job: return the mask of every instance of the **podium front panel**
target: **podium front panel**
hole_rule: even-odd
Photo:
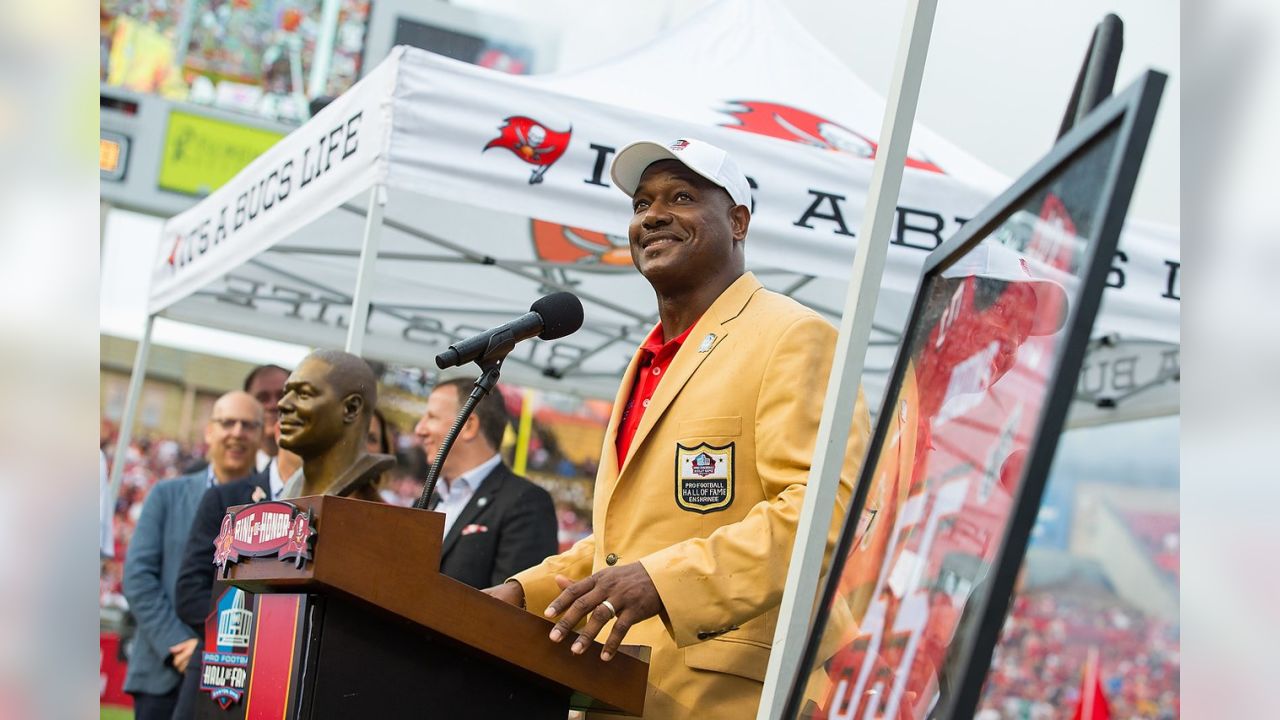
[[[303,656],[304,613],[307,608],[307,596],[298,594],[252,594],[234,587],[225,587],[217,596],[213,610],[206,621],[201,655],[192,661],[199,663],[199,691],[196,700],[196,717],[202,720],[239,720],[295,717],[298,704],[298,678]]]

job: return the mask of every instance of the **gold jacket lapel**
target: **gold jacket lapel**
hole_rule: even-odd
[[[712,305],[697,322],[661,380],[643,416],[630,445],[627,458],[620,464],[619,475],[626,468],[628,460],[635,455],[656,423],[667,410],[680,391],[706,358],[719,346],[728,332],[726,324],[740,313],[752,295],[763,287],[752,273],[743,273]],[[634,381],[636,358],[634,358],[621,387],[626,388],[628,393]],[[709,333],[714,335],[709,346],[703,351],[702,346]],[[610,423],[615,433],[610,437],[616,437],[616,423]],[[620,395],[620,405],[627,401]]]
[[[597,476],[597,492],[601,493],[606,504],[618,477],[621,459],[617,457],[617,435],[626,401],[624,397],[618,397],[613,404],[610,419],[606,428]],[[639,352],[633,355],[621,381],[620,388],[630,389],[635,377],[639,359]]]

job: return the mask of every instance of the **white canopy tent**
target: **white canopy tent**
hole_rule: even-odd
[[[362,238],[367,225],[379,235],[368,284],[367,328],[355,342],[368,357],[423,366],[452,341],[523,313],[532,299],[552,289],[572,289],[587,307],[584,330],[560,342],[526,342],[503,368],[507,381],[609,398],[635,345],[656,319],[649,287],[630,267],[624,240],[628,199],[608,182],[612,152],[634,139],[696,136],[730,148],[757,186],[747,262],[766,284],[837,319],[859,228],[884,101],[806,35],[787,13],[768,0],[714,4],[656,44],[584,73],[531,77],[508,76],[410,48],[398,48],[364,80],[198,205],[167,222],[152,279],[150,312],[182,321],[316,346],[340,346],[352,321]],[[1005,179],[923,128],[916,128],[898,206],[897,227],[882,284],[865,385],[877,398],[926,254],[1005,185]],[[1124,288],[1109,290],[1096,334],[1153,341],[1176,350],[1179,304],[1164,297],[1178,252],[1176,232],[1142,227],[1125,236]],[[1149,391],[1106,410],[1083,402],[1078,423],[1176,412],[1176,393]],[[1163,356],[1136,360],[1119,378],[1140,385],[1159,377]],[[365,223],[371,188],[386,200],[380,225]],[[1114,373],[1102,366],[1098,394],[1107,395]],[[516,144],[533,135],[522,151],[546,164],[525,163]]]
[[[558,342],[524,342],[502,368],[507,382],[611,398],[635,346],[656,320],[650,287],[630,268],[625,236],[628,199],[609,182],[608,165],[617,149],[634,140],[699,137],[729,149],[752,180],[754,204],[747,263],[765,284],[839,320],[862,222],[885,102],[817,43],[772,0],[714,3],[656,43],[587,72],[515,78],[400,46],[366,78],[204,200],[167,223],[152,273],[149,315],[315,346],[341,346],[375,359],[424,366],[450,343],[521,314],[533,299],[550,290],[571,290],[584,301],[587,319],[581,332]],[[1178,232],[1130,223],[1095,327],[1098,349],[1087,361],[1073,414],[1075,425],[1177,413]],[[863,381],[875,409],[927,254],[1005,186],[1007,180],[924,128],[915,127],[897,204],[896,223],[880,286]],[[134,372],[143,374],[151,325],[149,320]]]

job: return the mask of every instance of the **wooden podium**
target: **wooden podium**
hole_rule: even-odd
[[[443,514],[326,495],[289,501],[300,509],[312,511],[313,558],[298,569],[296,561],[270,557],[243,557],[227,567],[227,577],[214,592],[219,596],[228,584],[253,593],[252,641],[244,656],[248,671],[244,691],[233,704],[223,707],[201,692],[198,718],[292,718],[423,717],[458,718],[565,718],[570,707],[638,716],[643,711],[648,663],[619,652],[610,663],[601,662],[599,642],[581,656],[570,653],[568,640],[553,644],[547,637],[553,623],[438,573]],[[211,622],[222,619],[216,607]]]

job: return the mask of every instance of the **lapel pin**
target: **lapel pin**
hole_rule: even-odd
[[[698,353],[705,353],[710,350],[716,338],[715,333],[708,333],[703,339],[698,349]]]
[[[488,501],[488,497],[480,497],[477,502],[477,507],[482,508],[487,505]]]

